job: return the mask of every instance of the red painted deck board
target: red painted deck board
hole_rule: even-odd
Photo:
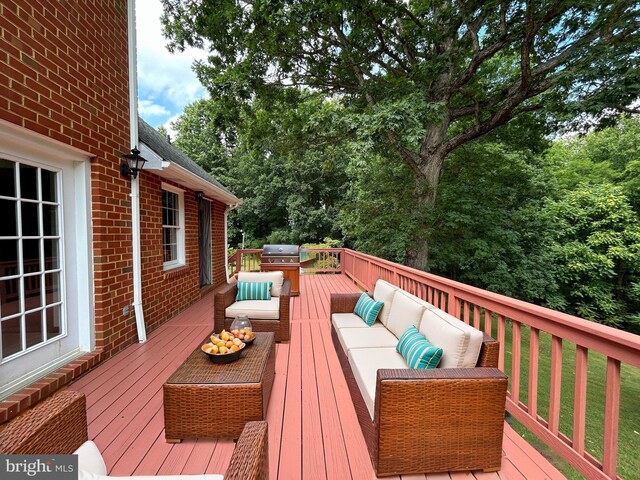
[[[375,476],[345,381],[330,338],[329,301],[330,293],[359,292],[359,288],[343,275],[303,275],[300,279],[301,295],[292,299],[292,341],[276,345],[276,375],[268,410],[270,479],[340,479],[371,480]],[[103,453],[111,475],[133,475],[225,473],[235,445],[231,440],[189,439],[180,444],[165,443],[162,403],[162,385],[213,327],[213,296],[208,295],[150,334],[147,343],[133,345],[79,379],[69,387],[87,394],[90,438],[94,439]],[[399,480],[517,480],[545,478],[560,480],[564,477],[505,423],[503,469],[498,473],[465,472],[387,477]]]

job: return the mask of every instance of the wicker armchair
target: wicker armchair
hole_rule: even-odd
[[[374,416],[372,420],[336,331],[332,324],[332,339],[346,379],[362,431],[366,441],[372,462],[378,477],[403,474],[477,470],[492,471],[499,470],[501,463],[507,377],[497,368],[499,343],[485,335],[476,368],[396,369],[381,369],[377,371]],[[352,312],[360,294],[331,294],[330,314]]]
[[[23,414],[10,421],[4,429],[0,431],[0,454],[72,454],[88,439],[87,426],[86,403],[84,394],[66,389],[44,400]],[[228,469],[224,476],[225,480],[266,480],[268,476],[268,465],[267,422],[248,422],[238,440]],[[137,477],[121,477],[134,479]],[[178,475],[171,478],[180,478]]]
[[[259,332],[275,332],[275,342],[290,341],[290,314],[291,280],[284,279],[280,296],[279,305],[279,319],[257,319],[249,316],[254,331]],[[215,290],[214,295],[214,329],[217,333],[224,329],[230,329],[233,318],[226,317],[225,313],[228,307],[235,303],[237,291],[237,286],[234,282],[222,286]]]

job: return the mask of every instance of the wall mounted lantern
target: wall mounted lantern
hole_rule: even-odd
[[[203,199],[204,199],[204,192],[200,191],[196,191],[195,194],[195,199],[199,201]]]
[[[131,152],[122,156],[125,161],[120,163],[120,171],[123,176],[131,176],[132,178],[136,178],[139,171],[143,169],[144,165],[147,160],[140,156],[140,151],[134,147]]]

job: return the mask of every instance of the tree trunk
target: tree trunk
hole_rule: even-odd
[[[414,212],[416,219],[411,241],[406,250],[406,262],[408,266],[424,271],[428,271],[431,226],[429,222],[429,217],[435,206],[438,186],[443,164],[444,156],[439,154],[422,156],[419,170],[420,176],[416,175],[413,196],[414,204],[416,208]]]

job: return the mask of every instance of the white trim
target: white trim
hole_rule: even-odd
[[[130,140],[131,150],[138,145],[138,108],[137,97],[138,93],[137,82],[137,47],[136,24],[136,15],[135,0],[128,0],[128,66],[130,124]]]
[[[0,383],[2,395],[11,388],[19,388],[85,352],[91,351],[95,345],[95,324],[91,230],[91,199],[90,176],[90,154],[14,125],[0,121],[0,156],[8,160],[36,166],[58,172],[58,190],[60,250],[60,283],[62,303],[61,314],[67,325],[62,326],[64,334],[40,344],[35,349],[2,362],[2,368],[10,367],[14,375],[6,377],[7,384]]]
[[[238,205],[242,203],[241,199],[204,179],[174,162],[170,162],[168,167],[161,170],[155,170],[153,173],[165,179],[175,182],[195,191],[202,191],[208,198],[223,202],[227,205]]]
[[[178,224],[176,240],[177,246],[177,259],[169,262],[163,262],[163,270],[167,271],[185,266],[186,264],[185,239],[186,234],[185,229],[185,217],[184,190],[162,182],[161,189],[177,195],[178,201]]]
[[[36,367],[29,374],[5,385],[0,385],[0,399],[3,399],[45,376],[49,373],[67,364],[73,360],[87,353],[81,349],[77,349],[61,357],[56,358],[50,362]]]
[[[228,253],[229,249],[228,240],[228,222],[227,218],[228,216],[228,212],[237,208],[239,204],[236,204],[228,206],[225,209],[223,223],[224,221],[224,233],[225,245],[224,260],[225,270],[227,282],[229,282],[229,262]]]
[[[42,158],[63,161],[85,162],[95,157],[92,154],[14,124],[0,119],[0,144],[2,147],[3,154],[16,156],[17,158],[30,160],[40,163]]]

